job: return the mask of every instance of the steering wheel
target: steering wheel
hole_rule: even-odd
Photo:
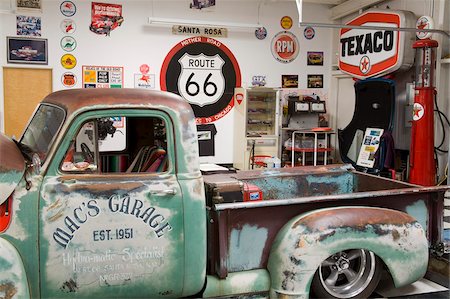
[[[94,155],[93,153],[86,144],[87,143],[81,143],[81,148],[83,157],[86,162],[92,163],[94,160]]]

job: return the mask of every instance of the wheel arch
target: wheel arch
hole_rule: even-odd
[[[374,252],[388,268],[394,283],[397,287],[409,284],[421,278],[425,274],[428,262],[428,243],[424,231],[421,226],[414,218],[407,214],[396,210],[368,207],[339,207],[316,210],[306,213],[293,218],[280,230],[273,244],[269,258],[268,267],[271,277],[271,296],[284,295],[297,297],[301,296],[308,297],[312,280],[315,273],[322,261],[337,252],[353,249],[365,249]]]

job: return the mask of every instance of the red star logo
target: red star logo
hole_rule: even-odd
[[[420,29],[425,29],[426,26],[427,28],[427,23],[423,21],[421,21],[420,24],[417,25],[417,28]]]
[[[419,114],[422,109],[419,107],[414,107],[413,110],[413,117],[420,117]]]
[[[364,58],[361,63],[362,65],[361,71],[362,69],[362,71],[367,70],[369,63],[368,59],[366,58]]]

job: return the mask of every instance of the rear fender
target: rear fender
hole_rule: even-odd
[[[30,298],[30,296],[26,274],[21,257],[15,248],[6,240],[0,237],[0,293],[4,296],[1,298]]]
[[[414,218],[407,214],[399,211],[379,208],[365,207],[340,207],[317,210],[297,216],[288,222],[279,232],[273,244],[269,259],[268,267],[271,277],[271,297],[276,298],[286,296],[292,296],[296,298],[308,298],[310,286],[315,272],[323,261],[333,254],[344,250],[361,248],[372,251],[381,258],[388,268],[397,287],[409,284],[421,278],[426,272],[428,261],[428,243],[424,231],[421,226]]]

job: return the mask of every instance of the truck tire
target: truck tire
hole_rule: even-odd
[[[353,249],[336,253],[322,262],[315,274],[312,283],[312,290],[316,298],[338,298],[342,299],[357,298],[368,298],[378,285],[381,275],[382,263],[378,257],[371,251],[363,249]]]

